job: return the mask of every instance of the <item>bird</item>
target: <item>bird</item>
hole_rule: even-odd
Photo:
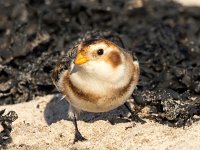
[[[75,133],[74,142],[86,140],[79,131],[77,123],[77,118],[79,114],[83,111],[92,112],[96,113],[99,112],[106,112],[114,109],[124,104],[129,99],[133,92],[138,82],[140,73],[139,64],[138,60],[134,53],[123,48],[119,46],[113,42],[107,39],[101,38],[95,38],[80,42],[68,51],[66,55],[58,62],[52,72],[52,79],[54,84],[57,88],[64,96],[64,98],[68,101],[69,105],[69,109],[68,114],[73,121],[75,128]]]

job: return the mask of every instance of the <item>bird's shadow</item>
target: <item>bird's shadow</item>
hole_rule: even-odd
[[[120,123],[129,122],[131,121],[130,116],[129,118],[130,114],[129,112],[123,105],[111,111],[102,113],[98,113],[82,112],[78,118],[78,120],[82,120],[86,122],[91,123],[98,120],[104,120],[108,121],[112,124]],[[64,99],[61,98],[63,97],[59,94],[56,94],[47,104],[44,111],[44,117],[48,125],[50,125],[53,123],[55,123],[61,120],[71,120],[68,116],[68,110],[69,106],[68,102]]]

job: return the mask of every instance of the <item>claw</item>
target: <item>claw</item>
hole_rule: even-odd
[[[86,141],[87,139],[83,137],[79,131],[78,131],[74,133],[76,134],[75,135],[74,142],[73,141],[74,144],[79,141]]]
[[[145,121],[139,117],[137,113],[139,113],[137,111],[135,112],[132,111],[129,107],[126,101],[124,104],[127,109],[128,109],[131,114],[131,118],[133,121],[142,123],[143,124],[147,122]]]

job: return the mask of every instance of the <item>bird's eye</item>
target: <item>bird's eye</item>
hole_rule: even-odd
[[[103,55],[104,51],[103,49],[99,49],[97,52],[98,55]]]

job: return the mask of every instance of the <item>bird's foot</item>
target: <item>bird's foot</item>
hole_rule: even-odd
[[[138,112],[141,110],[138,110],[133,112],[131,108],[130,109],[127,102],[125,102],[124,105],[131,114],[131,120],[137,122],[139,122],[143,124],[147,122],[146,121],[142,119],[138,116]]]
[[[75,132],[74,143],[73,141],[74,144],[79,141],[83,141],[87,140],[87,139],[83,137],[79,131],[77,131]]]
[[[140,118],[137,113],[132,112],[131,115],[131,117],[132,121],[139,122],[143,124],[147,122],[146,121]]]

